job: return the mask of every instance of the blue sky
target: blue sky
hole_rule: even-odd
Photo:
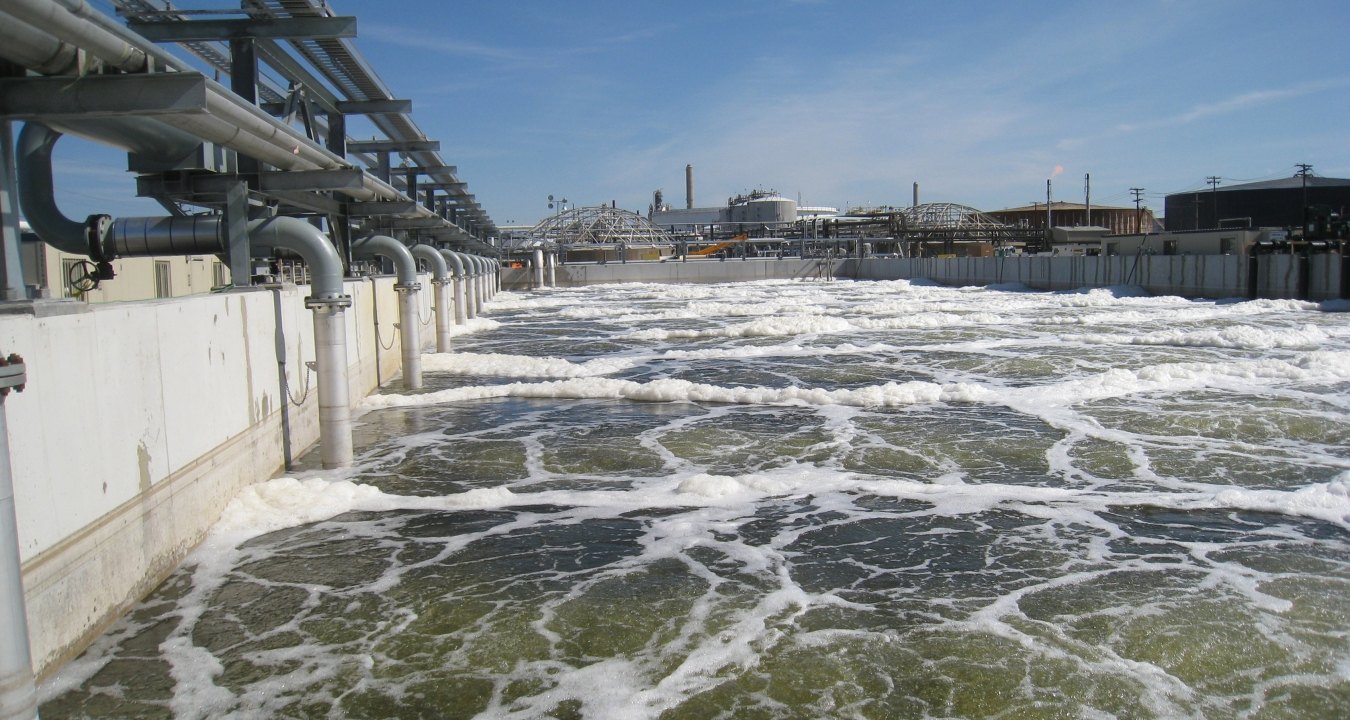
[[[841,0],[687,0],[679,3],[396,0],[329,0],[336,12],[358,16],[358,46],[396,95],[414,100],[413,120],[434,140],[497,224],[531,224],[547,214],[548,194],[585,206],[611,202],[644,213],[655,189],[682,207],[685,164],[695,165],[697,205],[713,205],[743,191],[769,187],[809,205],[908,205],[915,180],[924,202],[947,200],[991,210],[1045,200],[1045,180],[1053,178],[1055,199],[1082,201],[1084,174],[1091,173],[1093,204],[1132,205],[1131,187],[1146,188],[1146,203],[1161,212],[1163,194],[1202,187],[1211,174],[1228,184],[1293,175],[1296,163],[1312,163],[1314,174],[1350,178],[1350,1],[1138,0],[1134,2],[845,2]],[[118,162],[101,168],[78,149],[58,158],[73,176],[100,173],[105,183],[71,188],[70,205],[126,204]]]

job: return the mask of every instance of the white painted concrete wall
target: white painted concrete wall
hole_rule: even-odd
[[[303,306],[307,286],[128,303],[86,304],[68,300],[41,304],[33,314],[0,314],[0,351],[25,357],[28,389],[7,399],[6,406],[34,669],[42,674],[80,650],[111,621],[163,579],[202,537],[240,487],[272,476],[317,441],[317,390],[306,362],[314,360],[312,316]],[[346,311],[351,398],[359,399],[397,374],[400,362],[394,277],[347,282],[354,305]],[[423,277],[418,320],[434,326],[429,277]],[[434,349],[434,331],[422,332],[422,347]],[[379,309],[379,340],[374,314]],[[283,432],[283,412],[290,432]]]
[[[701,259],[687,261],[641,262],[594,264],[568,264],[556,266],[556,282],[561,287],[630,282],[671,283],[710,283],[773,279],[820,279],[828,277],[837,260],[789,258],[781,259],[750,258],[745,260],[731,259],[725,261]],[[511,290],[529,289],[533,284],[530,268],[517,269],[503,269],[502,274],[503,289]]]
[[[949,285],[986,285],[1018,282],[1034,289],[1061,290],[1119,285],[1136,285],[1155,295],[1173,295],[1196,298],[1247,297],[1248,257],[1235,255],[1124,255],[1051,257],[1023,256],[980,258],[916,258],[848,260],[839,268],[839,276],[873,280],[922,278]],[[1257,296],[1265,298],[1293,298],[1298,296],[1298,258],[1288,255],[1257,255]],[[1308,298],[1314,301],[1339,298],[1344,263],[1338,254],[1319,254],[1308,258],[1309,274]]]
[[[560,265],[557,269],[557,284],[562,287],[623,282],[673,283],[705,283],[779,279],[857,279],[864,280],[925,279],[949,285],[988,285],[1018,283],[1034,289],[1061,290],[1122,285],[1139,286],[1153,294],[1200,298],[1248,297],[1248,256],[1234,255],[1123,255],[1115,256],[1018,256],[996,257],[824,259],[759,259],[716,261],[679,261]],[[1290,255],[1257,255],[1257,296],[1264,298],[1297,298],[1299,258]],[[1308,299],[1315,300],[1339,299],[1346,265],[1340,255],[1332,253],[1308,257]],[[503,286],[513,290],[526,290],[534,285],[528,268],[503,270]]]

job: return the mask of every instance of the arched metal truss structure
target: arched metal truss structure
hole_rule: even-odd
[[[996,231],[1007,226],[1002,223],[972,207],[951,203],[929,203],[906,208],[901,212],[906,227],[915,229],[946,230]]]
[[[972,207],[953,203],[929,203],[905,208],[881,208],[827,221],[827,234],[838,237],[857,237],[878,239],[881,246],[894,245],[894,250],[907,255],[919,255],[929,252],[951,252],[957,244],[985,243],[997,246],[1015,245],[1036,248],[1044,240],[1044,230],[1010,226]]]
[[[534,243],[570,246],[609,246],[613,245],[638,246],[670,245],[673,241],[668,233],[636,213],[608,206],[574,208],[544,219],[529,232],[529,239]]]

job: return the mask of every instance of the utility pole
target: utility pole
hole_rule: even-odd
[[[1130,188],[1130,192],[1134,195],[1134,201],[1136,205],[1136,232],[1143,234],[1141,215],[1141,199],[1144,192],[1144,188]]]
[[[1085,173],[1085,226],[1091,226],[1090,184],[1090,174]]]
[[[1047,178],[1047,189],[1046,194],[1047,204],[1046,227],[1047,237],[1051,236],[1050,235],[1052,225],[1051,186],[1051,180]]]
[[[1305,234],[1308,222],[1307,180],[1311,170],[1312,165],[1304,163],[1300,163],[1295,165],[1300,169],[1298,175],[1302,180],[1302,223]]]
[[[1219,216],[1217,208],[1217,187],[1221,180],[1218,176],[1208,176],[1207,181],[1211,186],[1211,191],[1214,228],[1219,228]]]

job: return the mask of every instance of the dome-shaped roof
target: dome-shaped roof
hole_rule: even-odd
[[[666,244],[671,242],[670,236],[637,213],[607,206],[573,208],[545,219],[535,226],[529,233],[531,239],[536,241],[571,245],[623,243],[627,245]]]

